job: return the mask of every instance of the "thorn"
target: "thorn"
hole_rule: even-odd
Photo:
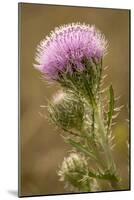
[[[102,79],[106,79],[104,78],[108,77],[108,74],[104,74],[106,75],[103,75]]]
[[[104,67],[104,70],[110,69],[109,68],[108,64],[107,66]]]
[[[116,101],[120,100],[121,96],[117,96],[119,97],[115,97],[115,101]]]
[[[113,126],[117,124],[117,122],[114,122],[110,125]]]
[[[112,144],[111,146],[111,150],[113,150],[115,148],[116,144]]]
[[[107,87],[105,88],[99,92],[101,94],[108,90],[109,87]]]
[[[121,109],[125,106],[123,105],[120,106],[116,108],[114,108],[114,111],[119,112],[117,111],[121,111]]]
[[[110,139],[112,142],[115,138],[115,137],[114,134]]]
[[[41,105],[40,104],[40,108],[45,108],[49,106]]]
[[[104,83],[101,79],[100,84],[100,89],[104,84]]]
[[[112,116],[112,119],[114,119],[119,115],[119,111],[118,113]]]
[[[113,135],[108,135],[109,141],[112,142],[115,138],[115,136]]]

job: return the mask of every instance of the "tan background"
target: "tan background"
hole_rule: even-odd
[[[129,99],[129,29],[129,10],[123,10],[102,9],[90,8],[70,7],[60,6],[55,6],[32,4],[26,4],[24,3],[19,5],[20,9],[19,16],[19,23],[20,27],[19,31],[20,35],[20,135],[21,147],[20,155],[21,153],[20,172],[20,190],[22,195],[54,194],[57,193],[65,193],[63,184],[58,181],[58,177],[56,173],[57,170],[67,152],[70,148],[63,140],[60,136],[58,131],[55,130],[54,126],[50,125],[46,119],[41,117],[39,113],[41,111],[40,106],[45,104],[47,98],[51,97],[57,88],[53,86],[48,88],[44,82],[40,79],[40,73],[33,68],[35,51],[38,44],[54,27],[59,25],[74,22],[84,22],[90,24],[95,24],[105,35],[109,42],[109,52],[104,61],[104,66],[109,65],[108,77],[106,80],[106,85],[112,82],[116,95],[122,95],[119,104],[124,104],[125,106],[117,120],[117,124],[113,129],[113,131],[116,136],[116,141],[117,145],[115,149],[114,154],[121,175],[123,179],[123,183],[124,189],[128,189],[127,157],[126,141],[128,137],[128,125],[126,121],[128,118],[128,111],[127,107]]]

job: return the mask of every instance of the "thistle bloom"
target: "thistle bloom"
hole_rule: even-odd
[[[52,32],[51,32],[50,36],[43,40],[40,44],[37,49],[37,53],[36,60],[38,64],[34,66],[50,79],[53,80],[58,80],[63,73],[67,73],[71,74],[75,71],[82,71],[86,68],[83,62],[84,59],[90,60],[94,60],[98,63],[99,63],[101,59],[102,59],[106,52],[107,46],[107,42],[105,39],[104,35],[102,35],[100,31],[95,28],[95,26],[93,26],[77,23],[74,23],[66,25],[55,28],[56,29]]]

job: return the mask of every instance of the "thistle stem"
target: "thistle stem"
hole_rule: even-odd
[[[106,133],[105,129],[102,119],[103,119],[99,111],[98,110],[97,108],[95,115],[96,115],[96,123],[98,124],[99,128],[99,130],[101,138],[101,144],[105,154],[105,156],[107,160],[108,166],[112,165],[111,166],[114,172],[114,163],[111,153],[108,143],[107,144]]]
[[[100,135],[101,139],[101,145],[103,149],[106,160],[107,165],[107,169],[110,170],[111,174],[114,174],[116,177],[117,172],[116,171],[116,166],[112,156],[111,150],[107,141],[107,135],[104,124],[102,118],[103,120],[101,112],[96,106],[95,118],[96,116],[96,123],[98,124],[99,128]],[[115,189],[119,189],[118,180],[118,178],[116,182],[114,179],[114,181],[109,179],[109,181],[110,183],[114,190]]]

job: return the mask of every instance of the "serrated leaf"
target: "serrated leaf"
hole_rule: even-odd
[[[98,173],[95,173],[91,171],[89,171],[88,174],[90,177],[100,179],[106,180],[117,181],[119,180],[117,176],[114,174],[112,174],[108,171],[104,173],[101,173],[99,170]]]
[[[79,151],[85,154],[85,155],[90,157],[91,158],[96,160],[96,159],[95,155],[94,155],[85,148],[78,142],[76,142],[73,140],[69,138],[68,140],[69,144],[70,144],[74,147]]]
[[[109,105],[108,118],[107,125],[108,123],[108,128],[109,128],[111,123],[114,110],[114,104],[115,102],[114,97],[114,93],[112,85],[109,87],[109,100],[110,98]]]
[[[118,177],[113,174],[107,173],[103,174],[98,175],[99,180],[100,179],[103,179],[113,181],[118,181]]]

